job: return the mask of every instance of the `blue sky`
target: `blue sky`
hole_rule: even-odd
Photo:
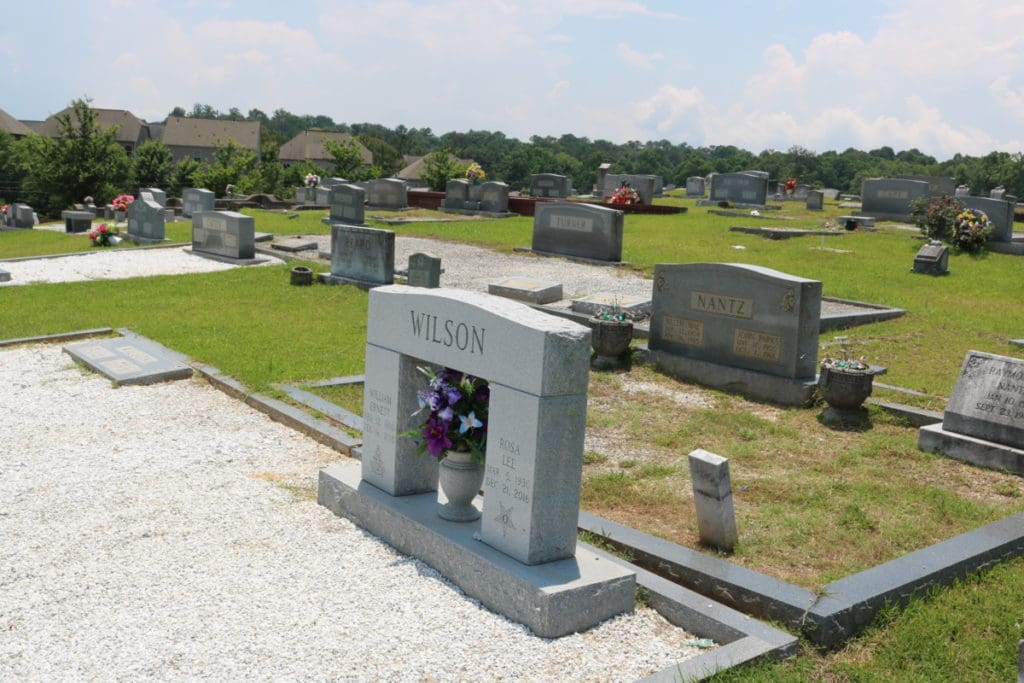
[[[389,126],[428,127],[438,134],[454,130],[498,130],[518,139],[566,133],[615,141],[665,139],[697,146],[732,144],[755,152],[799,146],[816,151],[878,148],[919,149],[943,161],[958,152],[977,156],[993,151],[1024,152],[1024,33],[1024,3],[987,0],[859,0],[855,3],[757,2],[676,2],[633,0],[558,0],[314,1],[82,0],[74,2],[5,2],[0,30],[0,107],[19,119],[44,119],[77,97],[89,96],[97,107],[129,109],[146,120],[160,120],[174,107],[205,103],[225,112],[229,107],[327,115],[339,122],[375,122]]]

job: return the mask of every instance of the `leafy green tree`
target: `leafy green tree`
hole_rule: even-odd
[[[147,187],[167,188],[170,183],[173,164],[173,157],[168,147],[160,141],[150,140],[138,146],[133,160],[135,168],[135,178],[140,186]]]
[[[429,185],[431,190],[438,191],[445,191],[448,180],[464,176],[467,167],[459,163],[458,159],[445,147],[428,155],[424,159],[424,167],[420,178]]]
[[[257,161],[256,154],[241,147],[231,139],[227,144],[217,148],[214,154],[214,159],[212,163],[203,163],[194,175],[194,181],[201,186],[211,190],[218,196],[223,196],[226,192],[227,185],[236,185],[239,192],[244,192],[252,188],[243,186],[243,178],[252,183],[252,171],[256,169]]]
[[[25,173],[24,167],[21,162],[20,145],[10,134],[0,129],[0,204],[20,201],[22,193],[22,183]]]
[[[167,191],[169,196],[182,196],[182,191],[188,188],[199,187],[196,180],[196,176],[200,169],[201,164],[197,161],[188,157],[184,157],[174,166],[169,185]]]
[[[89,100],[77,99],[72,102],[70,111],[57,116],[59,138],[51,139],[40,136],[29,136],[24,160],[26,172],[23,188],[39,212],[53,216],[87,196],[93,196],[98,203],[104,202],[133,186],[131,163],[123,147],[115,141],[116,128],[100,128],[97,123],[97,113],[89,107]]]
[[[364,180],[371,177],[362,156],[359,144],[352,140],[337,141],[325,136],[323,140],[325,149],[333,158],[333,174],[351,180]]]

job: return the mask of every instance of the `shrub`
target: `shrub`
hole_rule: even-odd
[[[928,238],[949,241],[953,240],[953,233],[957,223],[958,215],[966,209],[956,196],[942,195],[937,197],[922,197],[915,200],[911,203],[912,214],[916,223]]]

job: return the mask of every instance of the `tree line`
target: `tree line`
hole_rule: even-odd
[[[122,192],[133,193],[140,186],[157,186],[178,197],[185,187],[207,187],[221,196],[229,183],[240,193],[264,193],[290,197],[307,173],[322,173],[311,162],[282,166],[278,154],[281,145],[305,129],[347,132],[373,152],[374,166],[365,169],[352,145],[328,145],[335,162],[330,173],[353,180],[392,176],[405,166],[406,157],[434,154],[432,168],[450,173],[455,166],[438,162],[448,156],[477,161],[486,171],[489,179],[505,181],[514,190],[526,189],[533,173],[556,173],[569,176],[580,193],[592,188],[600,163],[612,163],[612,173],[660,174],[667,184],[684,185],[686,177],[758,169],[777,179],[795,178],[808,185],[858,193],[865,178],[907,175],[949,176],[981,195],[1001,184],[1012,194],[1024,197],[1024,153],[992,152],[979,158],[960,154],[942,162],[915,149],[897,152],[887,145],[867,152],[851,148],[819,153],[796,145],[785,151],[766,150],[756,154],[732,145],[696,146],[666,140],[618,143],[567,134],[558,137],[534,136],[525,142],[496,131],[448,132],[438,136],[428,128],[389,127],[372,123],[336,123],[330,116],[297,115],[280,108],[269,115],[256,108],[243,115],[236,107],[222,113],[209,105],[197,104],[189,111],[176,106],[168,116],[260,121],[263,134],[258,154],[231,144],[218,149],[212,162],[202,163],[187,158],[175,163],[169,150],[159,141],[145,142],[130,157],[114,139],[114,131],[100,128],[87,100],[74,100],[71,113],[59,120],[60,138],[30,136],[17,140],[0,130],[0,200],[28,202],[45,214],[53,215],[88,195],[101,203]]]

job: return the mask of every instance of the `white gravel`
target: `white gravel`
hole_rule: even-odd
[[[401,555],[310,500],[318,469],[338,455],[197,380],[142,387],[113,388],[105,378],[78,369],[57,345],[28,345],[0,351],[0,381],[4,403],[0,427],[0,680],[136,679],[497,680],[634,680],[701,652],[683,642],[691,636],[646,608],[570,637],[547,641],[481,607],[422,563]],[[459,245],[401,238],[397,258],[417,250],[434,251],[445,258],[444,284],[485,288],[496,272],[541,277],[583,269],[578,277],[612,283],[642,279],[607,277],[611,270],[531,257],[506,257]],[[179,259],[179,249],[104,251],[70,259],[115,259],[108,278],[130,270],[127,262],[159,255]],[[49,266],[44,259],[18,264]],[[556,270],[529,270],[544,263]],[[66,279],[66,270],[45,279]]]

